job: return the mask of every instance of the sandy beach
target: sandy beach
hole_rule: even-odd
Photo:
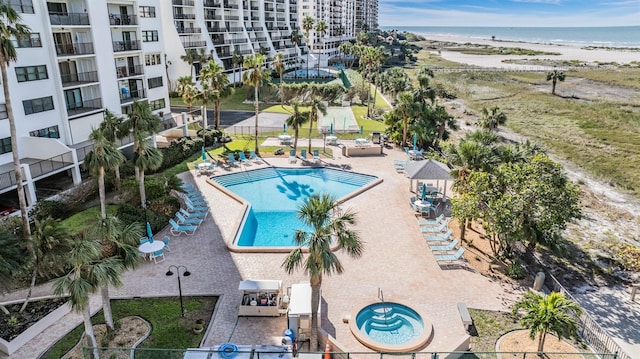
[[[491,67],[530,68],[532,66],[518,64],[504,63],[503,60],[510,59],[542,59],[565,60],[577,60],[588,63],[603,62],[615,62],[619,64],[627,64],[633,61],[640,61],[640,52],[636,51],[631,51],[596,49],[592,50],[583,49],[581,45],[541,43],[534,43],[515,41],[509,41],[473,38],[463,36],[447,35],[419,34],[429,40],[433,40],[460,43],[470,43],[488,45],[496,47],[517,47],[541,51],[560,53],[562,55],[544,55],[538,56],[516,55],[478,55],[466,54],[456,51],[441,51],[441,56],[445,59],[464,64],[483,67]]]

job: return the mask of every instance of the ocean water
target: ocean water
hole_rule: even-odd
[[[498,40],[522,41],[544,43],[575,44],[585,46],[636,47],[640,47],[640,26],[608,27],[446,27],[436,26],[432,27],[426,26],[381,26],[381,30],[389,30],[393,29],[427,35],[449,35],[464,36],[479,39],[491,39],[493,35]]]

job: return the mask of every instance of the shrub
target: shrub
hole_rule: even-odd
[[[145,188],[147,200],[152,201],[162,197],[166,195],[166,190],[164,181],[162,178],[152,177],[145,177]]]
[[[525,274],[526,274],[521,262],[520,259],[517,258],[507,265],[505,274],[509,277],[513,279],[521,279],[525,278]]]
[[[204,137],[204,143],[205,147],[209,147],[214,145],[214,144],[219,142],[223,135],[223,131],[221,130],[209,129],[201,129],[197,131],[197,135],[200,137]]]
[[[67,217],[68,213],[68,205],[60,201],[50,200],[42,200],[37,202],[33,209],[31,210],[30,214],[34,219],[38,220],[42,220],[49,217],[56,219],[63,219]]]

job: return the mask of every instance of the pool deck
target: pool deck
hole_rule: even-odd
[[[394,170],[393,159],[404,159],[404,153],[398,150],[385,150],[385,156],[350,158],[343,157],[336,147],[326,147],[336,149],[334,158],[322,158],[325,165],[338,167],[349,165],[352,171],[378,176],[383,182],[345,203],[345,207],[351,208],[359,215],[356,228],[365,244],[365,252],[360,259],[350,259],[342,253],[337,253],[344,267],[344,274],[324,277],[322,287],[322,325],[346,350],[371,352],[351,335],[348,324],[342,323],[342,318],[354,310],[356,304],[376,301],[378,289],[383,290],[386,301],[401,301],[428,313],[428,320],[433,323],[434,337],[424,351],[452,351],[466,334],[455,303],[464,301],[468,307],[495,310],[507,310],[518,294],[514,289],[467,269],[441,269],[422,237],[416,218],[407,204],[409,179]],[[176,296],[178,291],[176,278],[164,276],[169,265],[185,265],[192,274],[182,280],[183,295],[220,295],[220,300],[203,346],[209,347],[229,341],[241,345],[279,345],[287,325],[285,316],[273,318],[237,317],[241,294],[237,289],[239,281],[246,279],[282,279],[284,287],[308,280],[301,271],[290,276],[280,267],[286,253],[233,253],[227,250],[223,239],[233,235],[241,214],[241,204],[205,182],[207,178],[192,171],[179,175],[184,181],[197,185],[208,199],[210,214],[193,236],[171,236],[166,229],[155,235],[160,238],[168,234],[172,238],[164,263],[143,262],[137,270],[124,273],[122,287],[111,289],[112,298]],[[70,313],[64,319],[54,324],[17,352],[10,358],[35,358],[64,333],[83,321],[78,313]],[[288,164],[288,156],[266,159],[273,166],[301,166]],[[266,164],[253,164],[231,169],[218,169],[216,174],[262,167]],[[48,294],[51,286],[41,285],[36,288],[35,296]],[[97,310],[100,298],[92,296],[92,312]],[[5,298],[20,298],[23,292],[15,292]],[[314,141],[314,147],[323,143]],[[301,350],[309,350],[306,344]]]

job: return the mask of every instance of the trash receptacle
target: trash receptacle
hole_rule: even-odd
[[[284,336],[289,337],[292,343],[295,342],[294,334],[292,330],[288,329],[287,328],[284,332]]]
[[[537,291],[541,291],[544,284],[545,278],[545,274],[542,272],[538,272],[535,278],[533,286],[533,290]]]

